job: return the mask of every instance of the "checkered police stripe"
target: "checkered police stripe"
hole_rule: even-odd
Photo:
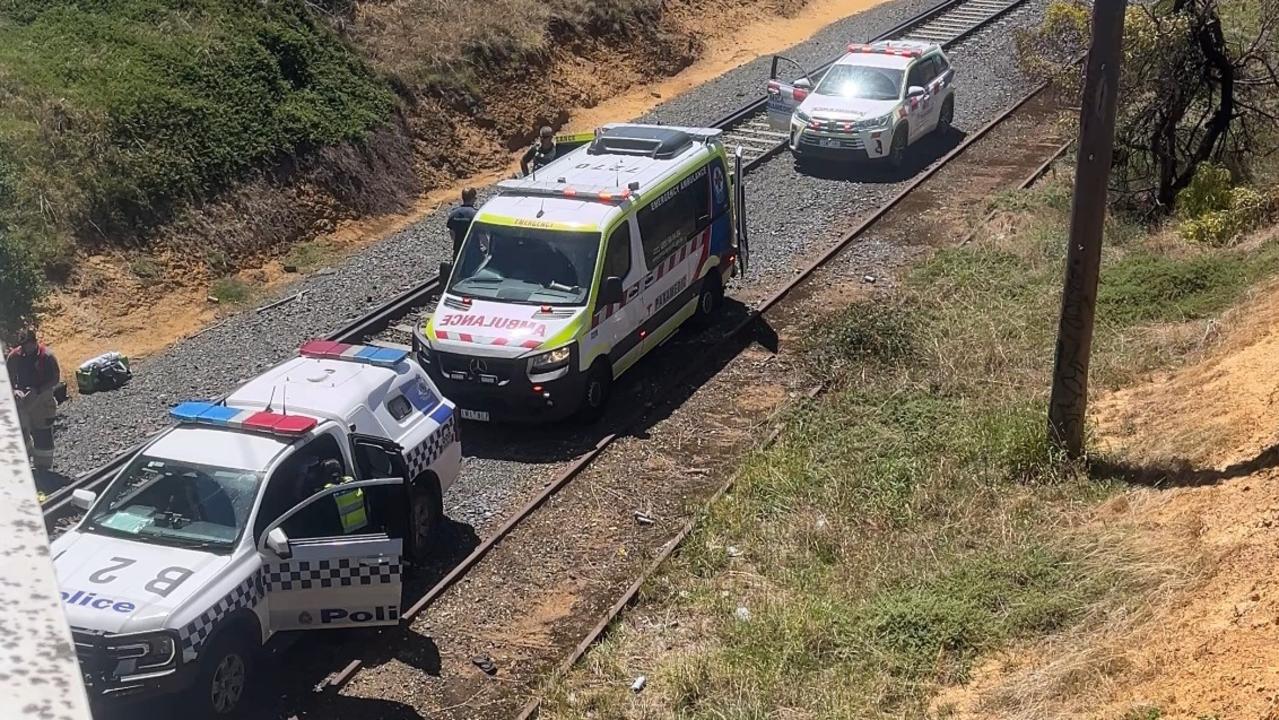
[[[416,446],[403,452],[409,470],[410,480],[416,477],[430,466],[455,439],[455,415],[450,414],[432,434]]]
[[[343,558],[334,560],[304,561],[289,561],[269,564],[266,570],[266,586],[269,591],[283,591],[352,586],[388,583],[398,581],[401,569],[398,563],[364,565],[358,558]]]
[[[190,660],[196,656],[200,648],[220,620],[231,613],[242,608],[253,608],[265,595],[262,572],[254,573],[195,619],[178,630],[184,659]]]

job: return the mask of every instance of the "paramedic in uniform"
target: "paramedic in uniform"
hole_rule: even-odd
[[[17,347],[10,351],[6,359],[6,367],[14,390],[19,419],[34,467],[39,470],[48,470],[52,468],[54,456],[53,426],[57,407],[54,391],[59,382],[60,372],[56,358],[45,346],[37,342],[34,331],[27,329],[20,333]]]
[[[446,220],[446,225],[452,238],[453,258],[455,263],[457,260],[461,245],[477,212],[475,207],[476,197],[476,190],[472,188],[465,188],[462,192],[462,203],[450,211]]]
[[[556,145],[552,128],[545,126],[539,131],[539,139],[526,151],[521,159],[521,167],[524,175],[528,175],[533,172],[548,164],[556,158]]]

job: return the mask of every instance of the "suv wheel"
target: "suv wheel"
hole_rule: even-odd
[[[893,170],[900,169],[904,166],[908,139],[908,131],[906,127],[899,127],[895,132],[892,139],[888,159],[888,163]]]
[[[937,132],[943,134],[949,131],[953,124],[954,106],[954,96],[952,95],[945,100],[940,112],[938,123],[936,129]]]

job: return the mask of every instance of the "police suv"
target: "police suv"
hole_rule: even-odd
[[[730,158],[717,129],[617,124],[600,128],[592,140],[527,177],[498,183],[499,194],[480,207],[454,265],[443,264],[440,277],[446,281],[438,307],[415,333],[414,346],[420,362],[467,419],[559,419],[580,410],[587,419],[602,413],[613,380],[666,340],[687,320],[707,320],[720,306],[728,275],[747,255],[740,151]]]
[[[224,718],[237,712],[256,651],[279,632],[396,624],[400,613],[402,564],[422,561],[432,550],[431,533],[442,515],[441,495],[456,479],[461,457],[452,402],[444,399],[406,350],[311,340],[292,358],[250,381],[219,403],[185,401],[170,410],[177,423],[134,456],[100,495],[78,489],[73,500],[87,515],[50,545],[63,599],[85,680],[96,698],[187,691],[185,711]]]
[[[800,66],[789,58],[775,57],[767,91],[767,110],[772,128],[789,136],[789,146],[798,161],[810,158],[846,159],[884,159],[895,168],[902,165],[907,147],[934,131],[945,131],[953,122],[955,72],[938,44],[914,41],[884,41],[871,44],[855,44],[821,76],[815,87],[805,72],[791,85],[779,79],[780,65]]]

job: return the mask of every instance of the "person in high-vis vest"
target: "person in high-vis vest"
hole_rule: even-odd
[[[59,383],[60,370],[56,358],[46,346],[37,342],[35,332],[27,328],[20,333],[17,346],[6,355],[6,366],[14,391],[19,423],[23,431],[32,465],[38,470],[50,470],[54,461],[54,441],[53,426],[57,411],[55,390]]]
[[[350,491],[334,493],[333,497],[336,503],[343,534],[352,534],[364,529],[368,524],[368,516],[363,489],[359,488]],[[350,475],[343,475],[341,463],[337,460],[331,458],[323,461],[323,475],[326,481],[323,487],[327,488],[355,481]]]

